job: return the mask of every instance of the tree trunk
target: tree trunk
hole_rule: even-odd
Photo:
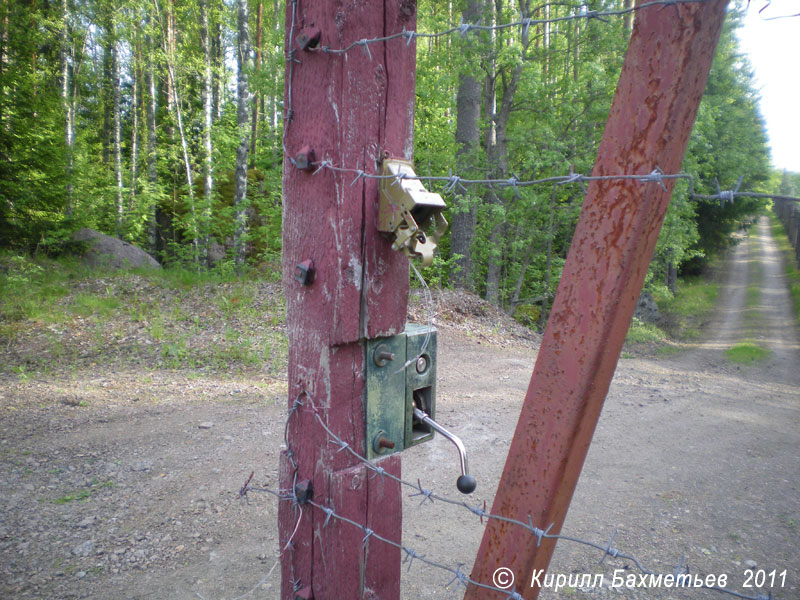
[[[258,127],[259,105],[259,101],[262,96],[261,92],[256,92],[253,97],[251,127],[250,152],[250,162],[253,166],[256,156],[256,151]],[[256,58],[255,69],[260,70],[262,66],[262,43],[263,37],[262,30],[263,0],[259,0],[257,9],[256,32]]]
[[[508,314],[513,317],[516,308],[520,301],[521,290],[523,286],[526,272],[532,261],[532,259],[538,246],[531,240],[529,247],[522,264],[512,296],[509,303]]]
[[[166,38],[165,45],[165,52],[168,61],[174,59],[175,51],[175,31],[174,0],[166,0],[166,13],[165,34]],[[175,84],[174,77],[168,73],[166,84],[167,109],[169,113],[173,113],[175,109],[174,104],[174,99],[176,95],[173,89],[173,85]]]
[[[234,248],[235,265],[240,268],[244,265],[246,256],[247,210],[247,177],[249,142],[249,112],[248,108],[249,94],[248,67],[247,63],[250,51],[249,42],[249,31],[248,0],[237,0],[238,49],[237,54],[238,75],[237,80],[237,122],[240,139],[237,154],[235,176],[234,203],[235,213]]]
[[[546,245],[545,288],[545,298],[543,301],[539,321],[539,329],[543,331],[546,324],[549,309],[551,289],[551,278],[552,258],[553,242],[555,227],[555,201],[557,188],[554,184],[551,195],[550,202],[550,209],[547,240]]]
[[[505,179],[508,174],[508,166],[507,129],[515,94],[522,74],[525,56],[530,42],[528,29],[523,28],[521,36],[522,54],[520,61],[513,69],[510,78],[504,67],[493,71],[487,79],[486,92],[487,105],[496,107],[491,114],[490,136],[486,145],[490,172],[494,178]],[[500,284],[502,265],[505,226],[504,205],[502,199],[491,189],[489,197],[490,202],[499,205],[500,209],[492,218],[494,222],[489,238],[490,249],[486,281],[486,300],[496,305],[500,304]],[[497,109],[497,88],[498,78],[502,89],[502,98],[499,109]],[[502,32],[498,32],[496,47],[498,53],[503,46]],[[520,4],[521,18],[530,17],[526,5]],[[495,7],[499,19],[502,12],[502,0],[496,0]]]
[[[629,35],[633,28],[634,12],[632,11],[624,16],[625,28]],[[632,9],[634,5],[634,0],[624,0],[624,9],[627,10]]]
[[[193,256],[193,261],[195,265],[199,265],[199,246],[196,207],[196,201],[194,193],[193,179],[193,174],[187,140],[184,128],[181,109],[174,70],[174,66],[170,63],[168,57],[168,76],[173,95],[172,103],[178,125],[185,171],[187,187],[187,193],[191,218],[191,223],[190,227],[192,236]]]
[[[168,0],[167,4],[169,8],[166,21],[164,47],[166,58],[167,76],[167,89],[171,91],[171,96],[168,100],[169,104],[174,112],[179,132],[187,187],[186,191],[191,219],[190,228],[192,237],[193,257],[193,263],[199,267],[199,253],[198,224],[193,181],[193,172],[190,157],[187,138],[185,132],[175,70],[174,39],[174,16],[171,9],[172,0]],[[154,0],[158,11],[158,0]]]
[[[113,42],[113,20],[111,8],[106,6],[103,13],[104,25],[106,33],[103,43],[103,79],[102,83],[103,103],[102,161],[104,165],[109,165],[111,158],[111,151],[113,135],[113,82],[113,57],[114,53]]]
[[[213,161],[212,128],[212,117],[213,85],[210,40],[210,33],[207,0],[201,0],[202,38],[205,68],[203,94],[203,113],[204,117],[203,134],[204,158],[204,196],[201,250],[201,262],[209,266],[209,253],[210,237],[209,233],[212,217],[214,184]]]
[[[213,78],[213,93],[214,119],[219,120],[222,116],[222,107],[224,98],[224,94],[223,90],[224,82],[222,75],[224,68],[224,50],[222,30],[222,25],[218,17],[213,26],[214,34],[212,38]]]
[[[2,0],[2,15],[0,15],[0,129],[7,131],[6,125],[4,122],[5,118],[2,109],[5,105],[6,90],[7,86],[4,74],[8,67],[8,54],[9,8],[8,0]]]
[[[676,264],[672,260],[668,260],[666,267],[666,284],[669,290],[674,294],[677,292],[677,278],[678,272]]]
[[[72,48],[70,42],[69,15],[69,9],[67,0],[62,0],[62,15],[63,21],[61,37],[62,65],[62,102],[65,118],[65,171],[66,185],[65,212],[67,216],[71,216],[73,212],[73,185],[72,181],[74,162],[74,118],[70,74],[71,68],[70,61]],[[2,69],[2,57],[0,57],[0,69]]]
[[[480,139],[481,85],[468,66],[460,76],[457,97],[457,117],[455,139],[457,147],[456,154],[457,173],[464,174],[471,168],[475,153],[479,145]],[[457,288],[470,289],[472,273],[472,244],[475,233],[476,208],[470,205],[467,194],[455,190],[457,211],[452,213],[451,228],[451,253],[459,256],[455,261],[456,270],[451,274],[451,280]],[[462,13],[462,20],[466,23],[476,23],[481,13],[481,3],[477,0],[470,0]],[[471,55],[469,38],[464,42],[465,56]]]
[[[142,58],[141,39],[137,33],[135,43],[135,55],[133,59],[132,70],[132,91],[131,112],[132,118],[131,129],[130,172],[129,209],[132,213],[135,209],[138,174],[139,134],[141,103],[141,95],[140,90],[142,77],[141,72]]]
[[[147,90],[146,113],[147,141],[147,175],[150,192],[150,205],[148,217],[148,245],[151,252],[155,252],[157,248],[157,218],[158,204],[156,192],[158,183],[157,162],[157,142],[156,119],[158,107],[158,96],[153,55],[154,48],[149,34],[146,39],[148,53],[146,84]]]
[[[114,157],[114,169],[116,189],[116,236],[121,239],[124,215],[123,194],[122,156],[121,139],[121,94],[120,71],[118,45],[116,31],[116,22],[112,28],[113,33],[111,63],[113,99],[113,135]]]

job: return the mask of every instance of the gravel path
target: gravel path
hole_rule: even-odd
[[[285,383],[270,379],[214,379],[162,371],[109,371],[98,368],[54,378],[0,381],[0,598],[149,598],[190,599],[277,598],[278,568],[268,576],[277,554],[276,503],[272,496],[250,493],[244,502],[237,493],[252,470],[255,485],[277,486],[277,455],[283,433]],[[753,367],[738,367],[726,361],[722,351],[741,337],[749,244],[742,244],[733,251],[712,339],[671,358],[621,360],[563,531],[602,544],[615,532],[614,546],[641,559],[648,568],[671,573],[682,557],[693,573],[728,575],[728,588],[751,596],[768,589],[743,589],[747,565],[787,574],[772,590],[775,600],[798,599],[800,496],[800,350],[774,245],[764,223],[758,225],[754,255],[762,262],[761,342],[774,350],[769,360]],[[484,327],[465,328],[441,323],[438,414],[442,423],[463,437],[478,484],[473,502],[491,501],[535,358],[535,347],[497,339]],[[406,498],[403,543],[432,559],[470,571],[483,527],[476,517],[463,509]],[[542,592],[540,598],[726,598],[715,591],[609,588],[615,568],[635,572],[632,562],[608,557],[600,566],[601,552],[561,541],[550,569],[555,574],[605,573],[605,586]],[[404,477],[454,497],[458,465],[452,445],[439,438],[405,452]],[[415,562],[403,575],[403,599],[461,598],[457,582],[446,588],[452,576]]]

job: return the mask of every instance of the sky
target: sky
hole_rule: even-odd
[[[772,162],[774,167],[800,173],[800,78],[797,73],[795,62],[800,55],[800,17],[784,18],[769,20],[769,18],[800,13],[800,0],[751,0],[742,29],[738,33],[741,49],[748,54],[755,73],[757,87],[761,96],[760,108],[766,123],[772,154]]]

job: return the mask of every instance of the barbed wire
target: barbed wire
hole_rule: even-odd
[[[332,48],[326,45],[306,48],[310,52],[318,52],[331,55],[344,55],[360,47],[371,61],[372,57],[369,45],[405,39],[407,47],[417,39],[437,39],[457,34],[465,39],[470,33],[481,32],[492,32],[518,28],[527,36],[530,27],[534,25],[553,24],[569,21],[582,20],[596,20],[607,23],[609,18],[629,15],[638,11],[657,6],[662,10],[666,7],[682,4],[703,4],[709,0],[654,0],[634,6],[616,10],[586,10],[585,5],[572,7],[579,11],[574,14],[557,17],[543,18],[524,18],[509,22],[483,26],[480,21],[473,23],[466,22],[462,19],[460,23],[438,32],[422,32],[404,29],[399,32],[380,37],[363,38],[341,48]],[[760,17],[765,21],[787,18],[800,17],[799,13],[792,15],[781,15],[773,17]],[[770,6],[771,0],[765,0],[766,4],[759,10],[759,15]]]
[[[481,185],[503,188],[512,188],[516,193],[518,188],[547,184],[563,185],[572,184],[579,184],[585,194],[586,190],[585,183],[593,181],[618,181],[627,180],[656,183],[666,192],[665,180],[687,180],[689,184],[689,196],[698,200],[719,201],[722,207],[726,203],[732,203],[737,197],[765,199],[772,198],[800,202],[800,198],[776,194],[739,191],[744,176],[739,177],[736,187],[731,190],[721,190],[716,182],[717,194],[702,194],[694,192],[695,176],[686,173],[666,174],[656,165],[649,174],[587,175],[571,172],[565,175],[548,176],[536,179],[524,180],[515,175],[504,179],[495,178],[475,179],[459,176],[452,173],[446,176],[432,175],[417,175],[411,176],[405,173],[394,175],[381,175],[367,172],[358,168],[337,167],[329,159],[309,164],[314,176],[325,169],[334,173],[356,175],[349,185],[354,185],[363,179],[386,180],[394,180],[396,185],[405,179],[445,184],[443,189],[444,193],[467,192],[466,186]]]
[[[538,548],[544,539],[561,540],[590,547],[603,552],[601,563],[608,557],[631,561],[642,574],[658,576],[658,572],[645,567],[641,560],[612,546],[616,534],[615,530],[607,543],[599,543],[573,536],[550,532],[553,524],[544,529],[534,526],[529,514],[527,522],[487,512],[485,500],[482,505],[473,506],[465,501],[450,498],[423,487],[419,479],[414,483],[403,479],[374,464],[363,456],[328,427],[308,392],[304,389],[296,397],[287,415],[285,433],[293,415],[303,408],[313,413],[314,420],[326,433],[329,443],[338,447],[337,452],[347,452],[373,473],[373,477],[387,478],[414,491],[408,496],[421,498],[420,505],[436,501],[463,508],[482,519],[496,520],[520,527],[530,532],[535,539]],[[509,600],[521,600],[522,596],[514,588],[510,590],[474,580],[462,571],[463,563],[454,567],[431,559],[409,547],[380,535],[365,525],[337,513],[335,507],[323,505],[310,498],[299,498],[296,491],[296,470],[292,490],[276,490],[252,486],[249,479],[240,491],[240,496],[244,498],[249,491],[270,493],[282,501],[291,502],[302,511],[302,505],[308,504],[321,511],[325,516],[323,527],[327,526],[332,519],[348,524],[359,529],[364,535],[362,542],[365,548],[371,538],[399,549],[405,553],[403,561],[410,569],[414,560],[449,573],[453,576],[444,587],[448,589],[455,581],[465,586],[472,585],[502,594]],[[717,585],[683,586],[715,591],[746,600],[772,600],[772,593],[749,596]],[[671,576],[690,575],[683,556]],[[299,525],[299,520],[284,549],[293,547],[292,540]],[[286,435],[287,454],[294,465],[293,454]]]
[[[333,49],[328,46],[318,46],[307,50],[334,55],[343,55],[359,47],[363,48],[366,55],[372,60],[369,45],[398,40],[405,40],[408,47],[416,38],[429,39],[436,39],[449,36],[457,33],[463,38],[474,32],[490,32],[518,28],[522,29],[525,35],[532,25],[551,24],[576,20],[597,20],[605,22],[607,18],[623,16],[651,7],[658,6],[661,10],[668,6],[676,6],[680,4],[702,4],[709,0],[654,0],[631,7],[617,10],[586,10],[584,5],[573,7],[580,12],[570,15],[541,19],[525,18],[510,22],[491,25],[481,25],[480,21],[473,23],[463,22],[438,32],[422,32],[404,29],[400,32],[381,37],[367,38],[356,41],[345,47]]]
[[[779,20],[779,19],[792,18],[800,17],[800,13],[792,14],[779,15],[771,17],[762,16],[762,13],[766,10],[772,6],[772,0],[764,0],[765,2],[764,6],[760,9],[759,9],[758,13],[762,20],[766,21]],[[750,4],[750,0],[748,0],[748,9]]]
[[[474,580],[462,571],[463,563],[454,567],[433,560],[409,547],[380,535],[365,525],[337,513],[334,507],[318,503],[309,498],[301,500],[297,494],[298,468],[289,438],[289,427],[292,416],[304,407],[313,413],[315,422],[324,430],[330,443],[338,447],[337,452],[345,451],[372,472],[374,477],[388,478],[414,491],[409,496],[421,498],[420,505],[436,501],[463,508],[482,519],[492,519],[527,529],[535,538],[538,547],[544,539],[562,540],[590,547],[604,552],[601,562],[607,557],[629,560],[644,574],[653,575],[657,573],[646,568],[639,559],[612,546],[616,531],[605,545],[569,535],[550,533],[553,524],[544,529],[534,526],[529,515],[527,522],[487,512],[486,504],[473,506],[462,500],[451,499],[423,487],[420,480],[415,483],[404,480],[367,460],[331,430],[324,421],[309,394],[304,390],[296,398],[288,413],[284,430],[285,452],[292,469],[292,488],[288,491],[252,486],[249,479],[238,493],[244,499],[249,491],[270,493],[282,501],[292,503],[298,516],[293,530],[280,553],[278,561],[288,549],[289,555],[291,585],[296,592],[303,585],[294,574],[293,541],[303,516],[302,506],[307,504],[325,514],[324,527],[333,519],[359,529],[364,535],[362,542],[365,548],[372,538],[402,551],[409,570],[415,560],[453,575],[444,587],[449,589],[452,584],[472,585],[498,593],[511,600],[521,600],[522,596],[514,589],[509,590]],[[649,174],[589,176],[571,172],[567,175],[524,180],[514,176],[504,179],[473,179],[456,175],[436,176],[378,175],[363,170],[336,166],[329,160],[309,163],[316,176],[320,171],[356,175],[350,184],[354,185],[362,179],[395,180],[395,185],[405,178],[444,184],[445,193],[466,192],[466,186],[479,185],[512,189],[519,197],[518,189],[542,184],[564,185],[579,184],[585,193],[585,183],[593,181],[629,180],[656,183],[666,192],[665,180],[684,179],[689,181],[691,197],[702,200],[717,200],[723,205],[738,197],[779,198],[796,201],[800,198],[739,191],[741,178],[734,190],[724,191],[717,186],[717,195],[694,194],[694,178],[687,173],[665,174],[656,166]],[[408,47],[416,38],[435,39],[457,33],[464,37],[473,32],[505,30],[518,27],[527,32],[531,25],[554,23],[579,19],[600,21],[656,6],[663,8],[680,4],[702,3],[708,0],[656,0],[626,9],[611,11],[586,11],[572,15],[547,19],[526,19],[495,25],[463,22],[444,31],[429,33],[405,30],[384,37],[359,40],[339,50],[324,46],[306,49],[333,55],[343,55],[359,47],[372,59],[369,45],[404,39]],[[294,41],[297,0],[292,0],[291,26],[289,30],[288,51],[285,58],[288,64],[286,102],[284,109],[283,150],[292,165],[297,166],[295,160],[287,153],[286,142],[288,128],[294,117],[292,84],[295,64],[299,64]],[[697,586],[747,600],[771,600],[772,594],[749,596],[717,586]],[[688,573],[688,567],[682,558],[673,574]],[[241,598],[250,594],[269,577],[276,566],[277,561],[265,578]]]

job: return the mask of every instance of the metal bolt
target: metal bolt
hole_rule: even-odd
[[[395,354],[389,351],[387,346],[384,344],[380,344],[375,350],[373,356],[374,363],[379,367],[383,367],[387,364],[395,359]]]
[[[296,484],[294,489],[296,500],[298,504],[304,504],[313,499],[313,488],[311,482],[308,480],[302,480]]]
[[[385,454],[389,450],[394,450],[396,443],[386,437],[387,433],[382,429],[377,431],[373,439],[373,449],[376,454]]]
[[[301,170],[309,170],[313,168],[313,164],[315,160],[315,154],[313,149],[308,145],[304,145],[295,157],[295,167]]]
[[[298,46],[305,51],[309,51],[314,48],[317,47],[321,38],[321,32],[319,28],[311,27],[303,30],[296,39]]]
[[[416,362],[416,369],[418,373],[422,374],[427,370],[428,366],[428,362],[426,356],[420,356]]]
[[[295,269],[295,280],[304,285],[310,285],[314,280],[315,270],[313,260],[307,259],[298,264]]]
[[[313,600],[313,594],[310,586],[306,586],[295,592],[294,600]]]

